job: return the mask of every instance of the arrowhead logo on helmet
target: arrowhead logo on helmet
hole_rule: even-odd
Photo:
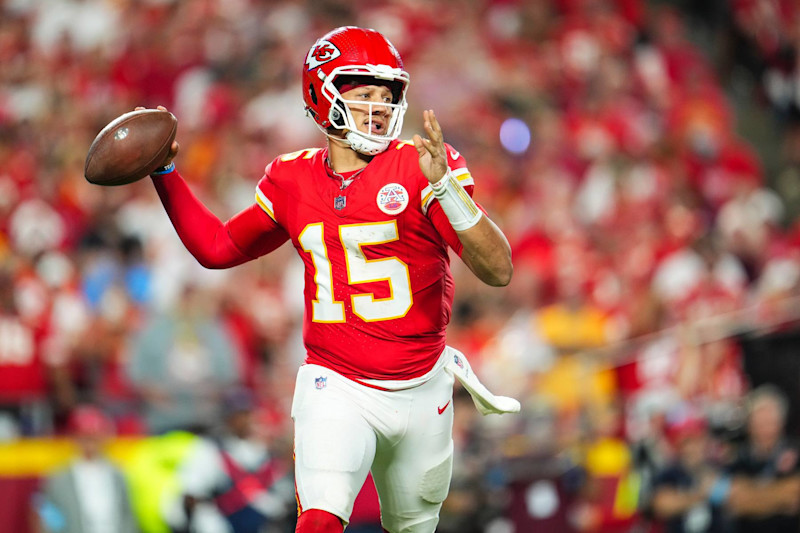
[[[329,41],[325,40],[320,40],[310,50],[306,59],[307,69],[311,70],[340,56],[341,54],[340,50],[333,44]]]

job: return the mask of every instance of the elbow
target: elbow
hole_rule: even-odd
[[[509,285],[513,276],[513,266],[511,249],[507,242],[503,253],[498,254],[502,259],[498,261],[498,262],[494,269],[495,275],[495,282],[492,286],[503,287]]]
[[[195,259],[197,260],[200,265],[207,269],[212,270],[217,270],[226,268],[229,265],[221,263],[213,259],[214,258],[198,255],[194,255]]]
[[[498,276],[498,282],[496,286],[500,287],[504,287],[509,285],[513,276],[513,265],[509,262],[507,266],[503,268],[501,272]]]
[[[513,265],[510,260],[496,267],[488,278],[484,280],[488,285],[496,287],[504,287],[510,284],[513,274]]]
[[[513,274],[514,269],[512,259],[510,247],[509,247],[506,254],[503,255],[504,259],[500,266],[498,276],[498,286],[504,287],[508,285],[511,281]]]

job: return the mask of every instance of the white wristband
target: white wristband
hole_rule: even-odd
[[[431,184],[432,191],[450,222],[455,231],[463,231],[476,225],[479,221],[483,214],[449,168],[443,178],[437,182]]]

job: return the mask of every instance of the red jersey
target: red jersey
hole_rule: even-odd
[[[308,354],[305,362],[326,366],[350,378],[394,380],[409,379],[423,375],[432,368],[445,346],[445,329],[450,319],[453,291],[446,241],[431,219],[431,211],[441,208],[434,201],[429,183],[420,170],[417,151],[412,143],[393,141],[385,152],[378,155],[344,187],[341,178],[330,171],[327,162],[327,149],[308,149],[279,157],[268,165],[256,191],[256,202],[289,236],[305,265],[305,291],[304,341]],[[473,182],[462,157],[451,146],[446,146],[449,167],[471,195]]]

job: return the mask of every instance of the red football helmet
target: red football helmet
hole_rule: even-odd
[[[398,137],[402,128],[403,117],[407,108],[406,93],[410,77],[403,69],[402,60],[393,45],[381,34],[374,30],[349,26],[337,28],[320,38],[311,48],[306,57],[302,75],[303,93],[306,111],[327,136],[330,127],[346,132],[344,139],[352,149],[367,155],[373,155],[384,151],[392,140]],[[392,111],[388,126],[384,134],[366,133],[359,130],[347,104],[364,105],[364,102],[348,101],[343,99],[339,90],[343,81],[352,86],[359,77],[365,77],[365,84],[386,85],[393,91],[392,104],[369,104],[370,117],[373,105],[385,107]]]

